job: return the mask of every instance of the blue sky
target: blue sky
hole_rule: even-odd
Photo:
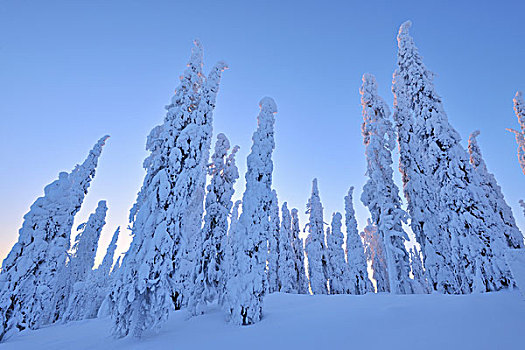
[[[159,123],[189,56],[193,38],[199,38],[205,47],[205,70],[222,58],[229,63],[230,69],[224,73],[214,118],[214,132],[226,132],[232,143],[242,146],[238,156],[242,180],[237,185],[239,198],[244,186],[245,159],[249,151],[261,96],[272,96],[277,103],[274,184],[280,199],[304,211],[313,176],[318,178],[327,223],[333,211],[343,209],[343,198],[350,185],[356,186],[355,203],[360,228],[369,214],[358,200],[365,180],[365,161],[360,126],[362,121],[359,91],[362,73],[368,72],[376,75],[382,97],[392,105],[391,81],[396,59],[396,35],[399,25],[409,18],[413,22],[412,33],[428,67],[436,73],[435,83],[451,123],[461,133],[465,146],[469,133],[476,129],[482,130],[479,141],[489,168],[496,176],[521,228],[525,230],[525,220],[517,204],[519,198],[525,198],[524,176],[518,165],[514,137],[504,129],[518,126],[511,106],[515,90],[525,89],[525,26],[522,21],[525,5],[519,1],[442,1],[438,2],[416,1],[256,1],[187,1],[183,3],[172,1],[0,1],[0,158],[3,165],[0,177],[0,258],[4,257],[16,240],[23,216],[48,183],[83,160],[96,140],[106,133],[111,135],[101,159],[97,175],[76,222],[81,223],[95,208],[98,200],[107,199],[109,208],[107,224],[102,237],[103,251],[117,225],[126,227],[128,213],[142,182],[145,139],[151,128]],[[121,241],[123,248],[130,239]]]

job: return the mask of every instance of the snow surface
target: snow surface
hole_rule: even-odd
[[[225,322],[225,314],[215,305],[210,307],[207,314],[186,320],[187,313],[183,311],[173,312],[158,334],[151,331],[145,332],[141,340],[131,337],[116,340],[110,335],[111,321],[107,318],[78,321],[63,325],[53,325],[34,331],[26,330],[9,339],[0,347],[4,350],[45,349],[168,349],[294,349],[349,348],[398,349],[402,348],[423,349],[524,349],[523,330],[525,326],[525,304],[517,290],[504,292],[464,295],[401,295],[381,294],[353,295],[298,295],[275,293],[266,297],[263,319],[259,323],[249,326],[236,326]]]

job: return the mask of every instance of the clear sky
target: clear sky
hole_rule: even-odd
[[[365,161],[360,126],[362,121],[359,90],[362,74],[368,72],[376,75],[382,97],[392,105],[391,80],[396,61],[396,35],[399,25],[409,18],[413,22],[412,33],[428,68],[436,73],[435,83],[451,123],[462,135],[465,146],[469,133],[476,129],[482,130],[479,139],[489,169],[494,172],[521,228],[525,230],[525,219],[516,202],[525,196],[524,176],[518,165],[514,137],[505,128],[518,126],[511,105],[516,90],[525,88],[525,26],[523,19],[525,4],[521,1],[276,1],[8,1],[0,0],[0,256],[4,258],[16,240],[23,216],[46,185],[84,159],[92,145],[104,134],[111,135],[100,161],[97,173],[76,223],[84,221],[100,199],[107,199],[109,208],[107,222],[102,238],[102,254],[116,226],[122,225],[121,250],[128,244],[127,217],[142,182],[145,139],[151,128],[160,123],[189,56],[193,38],[199,38],[205,46],[205,70],[222,58],[231,66],[224,74],[214,116],[214,132],[225,132],[233,143],[241,146],[238,158],[241,175],[236,196],[240,197],[244,186],[245,165],[261,97],[270,95],[277,102],[274,184],[280,199],[304,211],[313,176],[318,178],[327,223],[335,210],[343,211],[343,198],[350,185],[356,186],[355,203],[360,229],[365,224],[368,213],[358,200],[365,180]]]

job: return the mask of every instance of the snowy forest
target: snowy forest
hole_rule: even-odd
[[[45,187],[44,196],[36,199],[26,214],[17,241],[2,264],[0,275],[0,341],[4,341],[24,330],[88,319],[110,317],[113,337],[142,337],[145,331],[160,329],[174,310],[185,310],[189,319],[206,313],[212,303],[220,306],[228,323],[240,326],[255,324],[264,318],[264,298],[276,292],[292,294],[464,294],[494,292],[520,287],[509,262],[509,256],[525,247],[523,235],[493,173],[487,167],[477,140],[481,133],[474,130],[468,139],[468,149],[462,146],[460,134],[450,124],[441,99],[434,88],[432,72],[427,69],[409,31],[411,22],[402,23],[397,36],[397,63],[392,82],[394,104],[391,108],[379,94],[375,76],[364,73],[361,86],[362,128],[367,182],[361,191],[350,185],[340,193],[345,212],[323,213],[322,186],[314,177],[306,210],[308,222],[299,222],[299,208],[290,208],[272,186],[274,133],[278,105],[271,97],[262,97],[247,164],[246,185],[240,201],[233,202],[234,186],[241,175],[236,164],[238,149],[223,132],[213,138],[213,112],[218,99],[221,76],[229,66],[221,60],[208,72],[203,72],[203,47],[197,39],[161,125],[154,126],[146,140],[145,178],[128,217],[133,241],[122,259],[114,254],[121,229],[117,227],[100,266],[94,266],[100,235],[104,226],[109,203],[102,199],[87,221],[79,226],[72,242],[73,224],[89,189],[108,136],[100,137],[84,161]],[[520,91],[513,98],[519,129],[507,129],[516,137],[518,162],[525,176],[525,101]],[[363,232],[359,232],[353,201],[359,200],[368,208],[370,217]],[[398,148],[402,193],[394,181],[396,167],[392,154]],[[415,235],[416,244],[408,245],[408,229]]]

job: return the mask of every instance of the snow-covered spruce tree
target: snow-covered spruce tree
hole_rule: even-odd
[[[236,247],[234,247],[235,241],[236,243],[235,234],[237,231],[237,226],[239,218],[239,209],[242,203],[242,200],[237,200],[234,204],[231,210],[230,219],[230,223],[227,236],[223,244],[225,247],[225,258],[223,263],[225,274],[224,278],[225,284],[221,286],[223,289],[219,291],[219,305],[224,306],[229,312],[229,292],[228,287],[230,287],[230,279],[232,275],[232,266],[234,262],[234,251]]]
[[[216,64],[207,79],[203,82],[202,65],[203,54],[200,42],[196,41],[191,57],[170,104],[166,107],[167,113],[162,124],[153,128],[148,137],[146,147],[150,154],[143,163],[147,173],[130,215],[133,240],[120,268],[119,275],[111,294],[114,335],[121,338],[130,334],[139,338],[146,329],[157,329],[167,319],[170,309],[179,308],[185,302],[183,295],[188,292],[188,285],[193,268],[194,256],[202,220],[206,172],[212,133],[212,114],[222,72],[226,67],[224,63]]]
[[[291,222],[292,243],[294,255],[295,270],[298,292],[300,294],[309,294],[309,282],[306,273],[304,253],[304,244],[303,240],[299,236],[301,231],[300,226],[298,214],[298,210],[294,208],[291,212],[291,216],[292,224]]]
[[[519,203],[521,207],[523,209],[523,213],[525,217],[525,201],[521,200],[519,200]]]
[[[346,252],[349,274],[349,293],[359,295],[373,291],[373,286],[368,276],[367,267],[367,263],[364,251],[363,243],[360,237],[357,226],[357,222],[355,218],[355,212],[353,206],[353,193],[354,187],[351,186],[345,199],[345,215],[346,237]]]
[[[280,231],[279,243],[278,270],[280,286],[280,292],[298,294],[298,287],[297,274],[295,268],[295,253],[293,249],[291,240],[292,236],[292,227],[291,229],[292,221],[290,212],[287,206],[287,202],[284,202],[281,210],[282,215]]]
[[[93,302],[93,310],[97,309],[97,314],[93,317],[106,317],[111,315],[109,295],[111,294],[112,282],[116,280],[118,269],[119,271],[121,255],[118,258],[114,264],[114,256],[120,231],[120,225],[114,233],[102,262],[96,270],[95,274],[97,282],[97,292]],[[91,315],[86,317],[91,317]]]
[[[92,269],[94,264],[96,253],[101,232],[105,224],[105,220],[107,209],[106,201],[100,200],[94,213],[89,216],[88,221],[78,226],[77,230],[80,231],[76,236],[73,246],[73,253],[68,264],[70,280],[71,285],[77,282],[84,281],[89,273]]]
[[[279,273],[278,274],[279,264],[279,238],[280,222],[278,200],[276,191],[273,189],[271,198],[269,216],[270,214],[270,230],[268,236],[268,261],[267,259],[268,289],[269,293],[278,292],[280,288]]]
[[[361,234],[363,238],[365,249],[365,255],[371,266],[373,273],[373,278],[376,283],[376,291],[377,293],[390,291],[390,285],[388,275],[384,244],[383,240],[380,236],[377,227],[368,219],[368,223]]]
[[[363,115],[362,133],[366,150],[368,180],[364,187],[361,197],[363,204],[369,208],[373,222],[377,226],[379,235],[384,240],[385,254],[387,264],[390,286],[390,292],[396,294],[412,294],[412,284],[409,276],[410,268],[409,256],[403,243],[409,238],[401,225],[406,221],[406,214],[402,209],[398,189],[393,180],[392,159],[391,153],[395,145],[395,140],[392,125],[388,118],[390,113],[388,107],[382,98],[378,95],[375,77],[366,73],[363,77],[363,83],[360,90]]]
[[[230,142],[224,134],[217,134],[217,140],[209,171],[211,178],[205,203],[206,214],[204,218],[204,226],[202,230],[202,244],[195,266],[194,277],[194,284],[188,305],[191,314],[196,315],[204,313],[207,303],[223,297],[219,295],[224,291],[227,273],[224,264],[228,224],[228,218],[232,205],[231,199],[234,192],[233,186],[239,177],[239,173],[235,161],[235,155],[240,147],[235,146],[229,156]]]
[[[189,144],[195,148],[196,152],[189,152],[190,159],[194,157],[194,163],[183,159],[183,163],[189,164],[187,175],[179,177],[176,183],[176,192],[188,194],[188,206],[186,210],[182,210],[180,215],[183,241],[181,245],[181,254],[174,255],[175,267],[173,276],[174,286],[174,301],[176,309],[183,305],[187,305],[187,298],[184,297],[184,293],[191,294],[193,278],[191,278],[196,262],[196,253],[202,244],[200,235],[204,210],[203,206],[205,194],[206,174],[210,151],[212,134],[212,117],[222,73],[227,68],[227,64],[221,61],[211,69],[201,90],[201,98],[195,116],[195,129],[191,128],[181,134],[180,145]],[[188,182],[194,186],[188,186]]]
[[[307,225],[309,233],[305,243],[305,249],[308,260],[308,271],[310,284],[310,288],[313,294],[328,294],[327,279],[328,281],[328,260],[326,255],[324,226],[323,215],[323,208],[321,202],[317,183],[317,179],[314,179],[312,185],[312,194],[308,201],[306,214],[309,214],[309,222]]]
[[[86,296],[85,289],[86,284],[90,284],[87,279],[91,282],[95,279],[91,276],[99,240],[101,232],[105,224],[105,219],[107,211],[106,201],[100,200],[94,213],[90,215],[88,221],[78,226],[77,231],[80,231],[75,238],[72,255],[67,266],[68,271],[66,275],[68,292],[66,297],[68,305],[62,317],[63,321],[78,320],[84,318],[82,313],[87,309],[84,298]]]
[[[402,177],[404,194],[407,200],[407,209],[410,216],[410,224],[417,241],[421,246],[424,261],[432,288],[442,293],[454,293],[458,290],[456,281],[453,272],[454,268],[450,240],[440,235],[438,201],[438,192],[436,186],[426,170],[426,159],[424,153],[420,151],[419,141],[415,136],[416,132],[419,133],[425,129],[420,120],[415,118],[406,92],[407,88],[402,75],[396,70],[393,81],[394,105],[394,111],[393,118],[396,124],[400,157],[399,167]]]
[[[431,287],[426,276],[426,274],[423,268],[423,263],[420,256],[420,252],[413,247],[409,250],[410,256],[410,264],[414,282],[413,284],[414,288],[414,294],[426,294],[431,292]]]
[[[258,117],[258,127],[252,138],[253,144],[247,160],[246,186],[242,202],[242,212],[238,221],[233,239],[233,259],[230,270],[230,277],[228,281],[228,310],[230,322],[234,324],[245,325],[256,323],[261,319],[263,298],[267,289],[267,278],[266,271],[268,233],[270,229],[270,208],[272,197],[272,181],[273,163],[271,157],[275,146],[274,139],[274,125],[277,108],[273,99],[266,97],[259,102],[261,110]]]
[[[518,120],[520,126],[520,130],[510,129],[506,129],[515,134],[516,140],[518,147],[517,152],[518,156],[518,160],[524,174],[525,174],[525,103],[522,92],[518,91],[515,96],[513,100],[514,104],[514,110]]]
[[[104,257],[100,266],[96,269],[101,275],[105,276],[109,276],[112,272],[112,267],[114,264],[114,257],[115,251],[117,247],[117,243],[120,232],[120,225],[115,231],[109,244]],[[114,266],[117,266],[116,262]]]
[[[344,235],[342,231],[342,217],[341,213],[337,212],[333,214],[331,224],[331,233],[327,237],[327,250],[329,278],[330,294],[348,294],[350,291],[350,284],[349,286],[350,279],[348,266],[345,259],[345,253],[342,246],[344,242]]]
[[[19,232],[19,239],[3,262],[0,274],[0,341],[12,334],[27,328],[35,329],[58,320],[64,311],[65,282],[67,253],[70,247],[70,235],[74,217],[79,210],[92,180],[95,175],[95,170],[104,144],[108,135],[99,140],[82,165],[77,165],[71,173],[61,172],[59,178],[44,188],[44,196],[37,199],[32,205],[29,212],[25,215],[23,225]]]
[[[517,226],[511,209],[506,202],[500,187],[498,184],[494,175],[488,171],[479,146],[477,142],[477,136],[481,133],[477,130],[470,135],[468,143],[468,148],[470,155],[470,162],[478,173],[481,179],[481,187],[491,207],[499,220],[500,227],[497,233],[504,233],[506,243],[508,247],[516,249],[524,247],[524,241],[522,233]]]
[[[497,219],[485,197],[481,195],[481,180],[469,161],[468,152],[460,145],[460,137],[449,123],[440,98],[435,92],[432,80],[434,75],[426,69],[409,33],[410,21],[401,26],[398,36],[398,67],[394,76],[394,91],[396,95],[397,115],[396,121],[398,126],[403,122],[406,126],[399,132],[401,141],[411,138],[409,154],[403,155],[404,151],[400,145],[403,160],[409,161],[401,167],[404,172],[408,167],[418,168],[410,170],[412,178],[404,174],[404,180],[417,181],[405,193],[408,199],[413,231],[422,248],[424,262],[434,289],[443,293],[468,293],[476,289],[489,291],[501,289],[513,283],[498,237]]]
[[[110,272],[113,261],[113,257],[119,232],[119,228],[114,234],[111,242],[104,257],[103,261],[97,269],[87,271],[84,278],[74,283],[67,310],[64,316],[64,321],[70,321],[93,318],[97,317],[100,308],[110,291]],[[106,311],[103,315],[109,315]],[[80,242],[85,239],[84,236]]]

